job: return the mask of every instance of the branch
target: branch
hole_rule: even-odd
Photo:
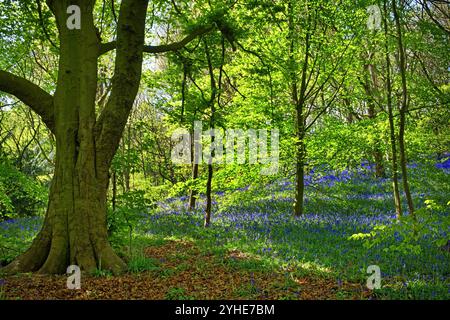
[[[2,70],[0,70],[0,91],[13,95],[27,105],[42,118],[43,121],[50,130],[54,133],[54,122],[53,97],[48,93],[35,84],[23,78]]]
[[[152,46],[144,46],[144,47],[143,51],[147,53],[160,53],[172,51],[176,51],[181,49],[190,42],[199,36],[201,36],[211,31],[214,27],[210,25],[208,26],[201,27],[195,30],[190,34],[180,41],[169,44],[164,45]]]
[[[211,25],[203,26],[196,29],[190,34],[181,40],[170,44],[166,44],[154,46],[148,45],[143,47],[143,52],[150,53],[161,53],[175,51],[180,50],[190,42],[199,36],[201,36],[213,30],[215,26]],[[105,43],[100,45],[99,55],[102,55],[112,50],[116,49],[116,41],[111,41],[113,42]]]
[[[448,35],[450,35],[450,30],[449,30],[436,19],[433,15],[430,9],[427,4],[427,1],[422,1],[422,5],[430,19],[434,22],[436,26],[446,33]],[[439,7],[440,6],[436,7],[439,8]],[[442,12],[441,9],[440,11]]]
[[[99,55],[100,56],[108,52],[116,49],[116,41],[110,41],[112,42],[104,43],[100,44]]]
[[[121,4],[117,32],[117,47],[115,61],[115,68],[114,75],[112,79],[112,87],[110,96],[96,123],[95,132],[96,147],[98,152],[97,162],[100,169],[106,164],[109,166],[116,151],[128,118],[138,92],[141,77],[143,56],[143,46],[145,35],[145,23],[148,1],[134,0],[123,0]]]
[[[36,0],[39,18],[42,30],[43,30],[45,36],[52,46],[57,50],[59,50],[58,46],[54,43],[49,34],[44,21],[43,16],[41,2],[41,0]]]

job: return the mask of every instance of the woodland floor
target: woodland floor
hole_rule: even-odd
[[[240,260],[251,259],[242,252],[238,251],[229,251],[227,256],[220,258],[210,253],[201,250],[191,242],[171,240],[156,246],[147,247],[144,251],[145,259],[152,262],[151,270],[126,274],[121,276],[113,276],[105,274],[82,276],[80,290],[70,290],[66,288],[67,276],[63,275],[55,276],[47,276],[31,274],[26,274],[4,277],[0,286],[0,297],[4,299],[22,300],[51,300],[55,299],[74,300],[142,299],[147,300],[172,299],[182,300],[197,299],[291,299],[366,299],[370,298],[371,293],[359,284],[354,284],[316,276],[296,278],[288,271],[253,271],[231,267],[225,260]]]

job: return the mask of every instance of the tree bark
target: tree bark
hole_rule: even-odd
[[[214,71],[208,45],[206,40],[204,38],[205,51],[208,63],[208,67],[210,78],[210,82],[211,94],[210,99],[208,103],[210,107],[210,113],[211,111],[210,120],[210,129],[213,130],[215,122],[215,101],[217,93],[217,87],[214,74]],[[204,222],[204,228],[209,227],[210,223],[212,207],[212,195],[211,197],[212,190],[213,168],[212,162],[215,154],[213,150],[208,158],[208,174],[206,188],[206,194],[207,202],[205,215]],[[212,133],[211,136],[211,147],[214,145],[215,137]]]
[[[298,90],[297,81],[297,77],[295,57],[295,39],[294,12],[293,3],[289,1],[289,37],[290,41],[289,54],[290,82],[291,82],[291,99],[295,109],[296,148],[296,188],[294,210],[294,216],[298,217],[304,214],[304,172],[306,153],[306,147],[304,142],[306,129],[304,111],[306,102],[307,80],[307,71],[309,63],[310,40],[311,36],[310,30],[306,31],[304,47],[304,59],[301,74],[301,79],[300,90]],[[308,21],[311,21],[309,11],[308,13]]]
[[[63,273],[69,264],[77,264],[82,270],[91,271],[101,267],[119,273],[126,269],[125,263],[114,253],[107,239],[106,206],[110,166],[117,149],[140,85],[143,52],[166,52],[180,49],[196,37],[212,30],[213,26],[199,27],[181,41],[171,44],[153,47],[148,45],[144,51],[145,24],[148,0],[122,0],[117,29],[117,40],[109,44],[101,44],[94,25],[93,12],[95,0],[46,0],[55,18],[59,34],[60,50],[57,86],[53,97],[33,83],[5,71],[0,71],[0,90],[15,96],[35,111],[54,134],[56,142],[56,152],[55,171],[51,186],[47,211],[42,228],[27,251],[15,259],[4,271],[14,273],[18,272]],[[109,98],[98,119],[96,115],[97,65],[99,56],[112,49],[116,50],[114,74]],[[70,30],[67,26],[67,7],[77,4],[81,13],[81,28]]]
[[[366,93],[369,98],[367,104],[368,102],[368,119],[376,119],[377,115],[376,107],[375,102],[376,104],[377,93],[379,89],[378,80],[375,66],[372,62],[374,52],[370,50],[368,60],[370,61],[365,66],[365,81],[364,88]],[[382,153],[379,147],[380,142],[380,138],[376,137],[375,145],[372,153],[375,165],[375,177],[378,178],[384,177],[385,173],[384,171],[383,158]]]
[[[385,46],[386,72],[386,89],[388,114],[389,122],[391,150],[392,179],[394,202],[397,219],[399,219],[402,215],[402,208],[400,194],[399,190],[398,175],[398,169],[397,152],[394,121],[392,99],[391,69],[390,56],[389,58],[388,30],[387,17],[388,13],[387,6],[387,2],[388,0],[384,0],[384,20]]]
[[[191,141],[192,141],[191,153],[192,167],[192,180],[195,181],[198,177],[198,171],[199,167],[198,160],[198,152],[196,144],[196,140],[199,137],[195,137],[195,132],[190,136],[192,137]],[[196,202],[197,192],[195,188],[190,189],[189,202],[189,210],[194,210],[196,206]]]
[[[205,216],[204,223],[204,227],[209,227],[211,218],[212,205],[212,201],[211,192],[212,187],[213,169],[212,164],[208,164],[208,175],[206,189],[206,194],[207,202]],[[211,137],[212,143],[215,137]]]
[[[117,191],[117,175],[115,170],[113,170],[112,177],[112,197],[111,201],[112,203],[112,207],[113,213],[116,209]]]
[[[37,271],[41,273],[65,273],[67,265],[74,264],[86,271],[93,271],[98,268],[106,269],[118,274],[126,269],[126,265],[114,252],[107,239],[106,206],[110,164],[117,148],[130,110],[133,104],[139,85],[142,58],[147,1],[123,0],[121,6],[117,39],[116,66],[111,96],[102,114],[96,122],[95,101],[97,86],[97,61],[100,51],[99,41],[93,21],[93,8],[95,1],[47,1],[56,18],[60,41],[60,55],[57,87],[50,106],[48,96],[28,83],[20,80],[22,87],[10,93],[15,94],[39,113],[49,127],[53,129],[56,139],[56,154],[55,171],[50,190],[48,208],[42,228],[29,249],[5,268],[6,272],[22,272]],[[81,12],[81,29],[70,30],[66,27],[67,7],[74,4],[79,5]],[[28,99],[32,93],[32,98],[43,97],[44,101],[36,101]],[[27,96],[25,91],[31,88],[32,92]],[[3,84],[0,89],[5,90]]]
[[[400,69],[402,88],[402,97],[400,109],[399,141],[400,163],[402,174],[403,187],[410,215],[415,218],[414,207],[408,180],[407,167],[406,150],[404,138],[406,122],[406,116],[408,105],[408,98],[406,74],[406,69],[405,48],[403,42],[403,33],[402,31],[399,13],[397,7],[396,0],[392,0],[392,6],[396,27],[398,48],[400,60]]]

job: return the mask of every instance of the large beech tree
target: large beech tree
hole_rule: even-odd
[[[212,25],[198,27],[179,42],[156,46],[145,46],[145,25],[148,0],[122,0],[118,14],[116,41],[108,43],[102,43],[94,23],[94,10],[95,0],[47,0],[47,4],[54,16],[57,25],[59,41],[59,63],[56,89],[52,95],[28,80],[0,69],[0,91],[13,95],[34,110],[53,133],[56,140],[56,152],[55,171],[50,190],[47,212],[42,228],[27,251],[15,259],[4,271],[15,272],[63,273],[68,265],[76,264],[83,270],[91,271],[99,267],[118,273],[125,270],[126,265],[114,252],[107,239],[106,215],[106,201],[111,161],[117,149],[140,84],[143,53],[157,53],[178,50],[195,38],[213,29]],[[116,49],[114,73],[111,92],[104,108],[97,115],[95,102],[98,78],[97,68],[99,56]],[[77,5],[80,9],[81,24],[79,29],[69,29],[66,23],[71,14],[67,10],[70,5]]]

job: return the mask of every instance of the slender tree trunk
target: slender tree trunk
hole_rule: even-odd
[[[406,74],[406,68],[405,49],[403,43],[403,37],[399,13],[397,7],[396,0],[392,0],[392,5],[395,22],[396,25],[398,49],[400,60],[400,68],[402,87],[402,97],[400,109],[399,140],[400,164],[402,176],[403,187],[410,215],[415,217],[413,202],[408,181],[406,151],[404,138],[406,121],[406,114],[408,106],[408,98]]]
[[[112,210],[115,211],[116,209],[117,190],[117,175],[115,170],[113,170],[112,179]]]
[[[192,190],[191,188],[189,199],[189,210],[194,210],[196,206],[197,192],[194,188]],[[198,177],[198,171],[199,165],[195,163],[193,165],[192,174],[192,178],[195,182]]]
[[[212,204],[212,198],[211,194],[213,173],[213,168],[212,164],[208,164],[208,175],[206,189],[206,194],[207,202],[205,216],[204,223],[204,227],[209,227],[211,218]],[[213,136],[212,139],[213,141]]]
[[[128,162],[127,165],[127,170],[126,181],[127,191],[129,192],[131,189],[132,172],[132,163]],[[127,155],[129,156],[131,153],[132,146],[131,145],[132,140],[131,131],[131,124],[129,124],[127,130],[127,136],[126,134],[127,140]],[[126,158],[129,159],[129,157]]]
[[[402,208],[400,194],[399,190],[398,175],[397,149],[396,144],[395,129],[393,112],[392,97],[391,70],[390,53],[389,49],[388,36],[388,32],[387,15],[388,17],[387,2],[388,0],[384,0],[384,21],[385,43],[386,74],[387,105],[388,111],[389,124],[390,132],[391,156],[392,174],[393,194],[396,213],[398,220],[402,215]]]
[[[296,156],[297,160],[296,167],[296,187],[295,202],[294,213],[296,217],[301,216],[304,212],[304,177],[305,155],[306,152],[304,142],[304,138],[303,134],[300,134],[297,146],[297,152]]]
[[[205,51],[207,59],[210,78],[211,98],[210,96],[209,104],[211,113],[210,118],[210,129],[213,130],[215,123],[215,102],[217,94],[217,87],[215,79],[213,66],[207,42],[204,38]],[[207,202],[204,223],[204,227],[209,227],[210,223],[212,207],[212,195],[211,197],[212,189],[213,167],[212,162],[215,154],[213,149],[208,160],[208,174],[206,188],[206,192]],[[215,139],[215,137],[211,132],[211,147],[213,147]]]
[[[405,114],[401,110],[400,113],[399,139],[400,163],[400,167],[401,167],[403,187],[405,194],[409,211],[410,214],[414,217],[415,215],[413,202],[410,190],[407,170],[407,166],[406,149],[404,140],[405,122]]]
[[[376,145],[373,151],[373,155],[375,164],[375,176],[376,178],[380,178],[384,176],[385,175],[383,161],[383,156],[381,151],[379,147],[377,146]],[[376,118],[376,114],[375,107],[371,101],[369,107],[369,112],[368,116],[371,120]],[[380,139],[378,137],[376,143],[378,144]]]
[[[130,187],[130,173],[129,168],[125,168],[123,176],[124,186],[124,193],[125,193],[129,192],[131,188]]]
[[[375,106],[375,101],[379,88],[377,76],[376,69],[374,65],[371,61],[374,54],[372,50],[369,54],[369,63],[365,67],[365,92],[369,98],[368,105],[368,119],[376,119],[377,113]],[[375,177],[378,178],[384,177],[385,173],[384,171],[383,158],[382,153],[379,147],[380,139],[377,137],[375,142],[376,144],[373,151],[373,157],[375,164]]]
[[[295,58],[295,48],[296,40],[294,20],[294,13],[293,2],[289,1],[289,41],[290,39],[289,56],[290,80],[291,84],[291,99],[295,109],[296,146],[296,180],[294,212],[294,216],[298,217],[302,215],[304,211],[304,171],[306,152],[304,140],[305,138],[305,121],[304,110],[306,102],[307,78],[307,71],[309,62],[310,40],[311,35],[310,30],[307,30],[304,46],[304,58],[301,75],[301,81],[300,90],[298,90],[297,81],[297,70]],[[309,12],[308,14],[308,21],[311,21]]]
[[[198,150],[196,150],[196,141],[195,132],[194,134],[193,132],[191,141],[192,141],[191,155],[192,163],[192,180],[195,181],[198,177],[198,171],[199,167],[198,160]],[[192,188],[190,192],[189,201],[189,210],[194,210],[196,205],[196,202],[197,192],[195,188]]]
[[[377,178],[381,178],[385,176],[385,171],[383,161],[383,156],[379,148],[377,147],[374,152],[375,168],[375,175]]]

